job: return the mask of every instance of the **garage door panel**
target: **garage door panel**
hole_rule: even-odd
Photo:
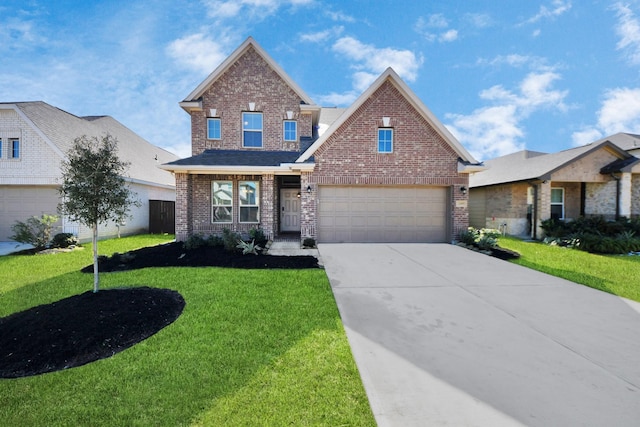
[[[356,186],[319,186],[318,241],[323,242],[445,242],[447,234],[447,187],[378,187]]]

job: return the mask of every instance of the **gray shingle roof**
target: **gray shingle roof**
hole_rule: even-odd
[[[113,118],[108,116],[91,116],[83,118],[74,115],[41,101],[34,102],[21,102],[13,103],[42,133],[64,155],[72,148],[74,139],[83,135],[101,137],[108,133],[115,137],[118,141],[118,156],[123,160],[131,163],[128,173],[129,178],[137,180],[165,185],[175,186],[175,180],[171,173],[158,168],[158,165],[176,160],[177,156],[148,142]]]
[[[559,168],[572,161],[576,160],[584,155],[605,145],[614,145],[606,139],[601,142],[595,143],[550,154],[527,151],[521,151],[508,155],[485,161],[488,170],[470,175],[469,187],[478,187],[538,179],[547,179],[550,174]]]
[[[241,150],[225,150],[209,149],[198,155],[170,162],[169,165],[186,166],[278,166],[283,163],[294,163],[299,156],[301,152],[293,151],[263,151]]]

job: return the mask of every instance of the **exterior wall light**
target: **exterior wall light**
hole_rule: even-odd
[[[312,191],[312,187],[309,185],[308,185],[306,190],[308,191],[306,192],[310,194]]]
[[[460,189],[461,193],[464,195],[466,195],[468,190],[467,191],[467,187],[463,186]]]
[[[297,198],[301,198],[301,192],[298,192],[297,194]]]

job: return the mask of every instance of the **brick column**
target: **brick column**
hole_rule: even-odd
[[[550,218],[551,216],[551,185],[550,181],[545,181],[538,185],[537,204],[537,215],[536,228],[537,236],[540,240],[544,235],[544,232],[540,226],[541,222]]]
[[[265,233],[267,238],[271,239],[275,236],[276,232],[275,228],[277,223],[276,219],[275,202],[276,198],[275,191],[275,176],[272,174],[264,174],[262,177],[261,190],[262,194],[261,207],[261,227]]]
[[[317,204],[318,188],[317,184],[311,181],[311,174],[307,172],[303,172],[301,175],[301,181],[300,192],[301,196],[300,201],[300,214],[301,236],[301,243],[306,238],[312,238],[317,240],[316,228],[317,224]],[[308,186],[311,186],[311,193],[307,191]]]
[[[469,225],[468,194],[468,182],[462,185],[455,185],[451,186],[452,196],[452,234],[449,239],[452,241],[457,240],[462,232],[467,230]],[[463,186],[465,188],[465,192],[461,191]]]
[[[178,241],[185,241],[192,233],[191,209],[190,201],[191,203],[192,184],[191,175],[183,173],[175,173],[176,189],[176,210],[175,217],[176,239]]]
[[[632,194],[632,174],[627,172],[621,174],[619,189],[620,193],[619,206],[619,212],[621,217],[631,218]]]

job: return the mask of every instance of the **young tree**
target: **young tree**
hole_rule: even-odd
[[[117,140],[108,134],[102,138],[82,136],[75,139],[73,146],[67,154],[67,159],[62,162],[62,184],[59,190],[62,197],[62,201],[59,206],[60,213],[68,215],[71,220],[80,222],[93,230],[92,238],[94,269],[94,292],[98,292],[99,288],[98,253],[98,225],[112,220],[119,223],[125,219],[131,206],[139,204],[123,176],[130,164],[122,161],[117,156]]]

